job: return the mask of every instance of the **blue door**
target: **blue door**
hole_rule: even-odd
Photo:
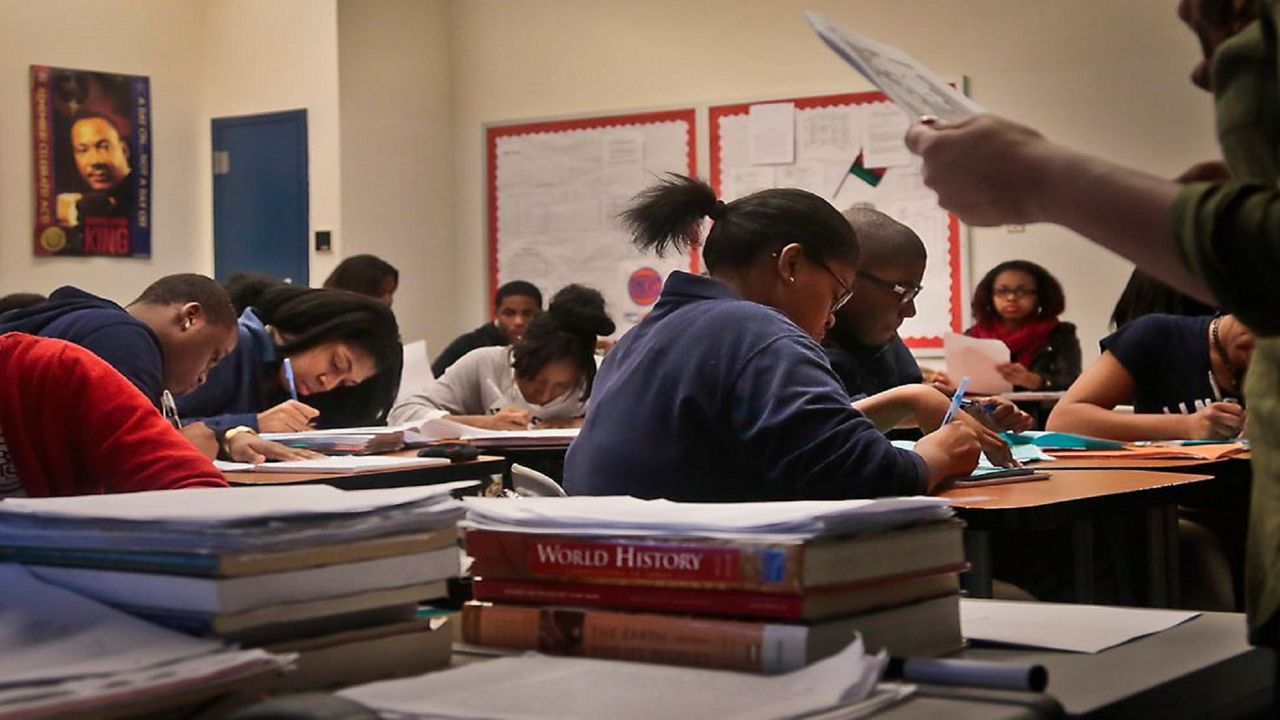
[[[308,245],[309,223],[307,132],[306,110],[297,110],[277,113],[212,119],[215,278],[224,283],[233,273],[248,271],[260,272],[301,285],[309,285],[309,262]]]

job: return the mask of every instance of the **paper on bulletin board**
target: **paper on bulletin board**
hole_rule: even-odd
[[[493,280],[497,285],[517,279],[533,282],[548,300],[559,288],[571,283],[585,284],[600,290],[620,335],[640,320],[656,300],[663,281],[673,269],[690,270],[689,257],[677,254],[661,258],[635,250],[617,217],[638,193],[667,172],[690,173],[691,112],[690,120],[611,125],[603,122],[556,132],[551,122],[545,132],[498,134],[491,139],[492,221],[496,264]]]

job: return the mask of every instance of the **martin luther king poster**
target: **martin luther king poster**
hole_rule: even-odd
[[[98,255],[149,258],[151,250],[151,112],[148,77],[39,66],[32,66],[33,151],[35,175],[35,254],[39,256],[60,255]]]

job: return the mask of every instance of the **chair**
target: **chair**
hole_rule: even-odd
[[[519,464],[512,463],[511,473],[513,488],[518,495],[526,497],[563,497],[567,496],[562,487],[549,476]]]

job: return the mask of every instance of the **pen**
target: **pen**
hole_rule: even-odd
[[[964,376],[959,383],[951,399],[951,401],[940,426],[944,426],[950,422],[959,408],[965,392],[970,381],[969,376]]]
[[[891,658],[884,674],[888,678],[900,678],[909,682],[1023,691],[1042,692],[1048,684],[1048,672],[1043,666],[1001,662],[960,659],[908,658]]]
[[[1235,404],[1239,404],[1237,399],[1230,397],[1224,397],[1221,391],[1221,389],[1212,370],[1210,370],[1208,374],[1208,379],[1216,401],[1221,402],[1225,402]]]
[[[173,424],[175,428],[181,429],[181,424],[173,394],[166,388],[162,394],[161,403],[162,415]]]
[[[298,400],[298,396],[293,368],[290,358],[286,357],[283,361],[283,365],[291,399]]]

